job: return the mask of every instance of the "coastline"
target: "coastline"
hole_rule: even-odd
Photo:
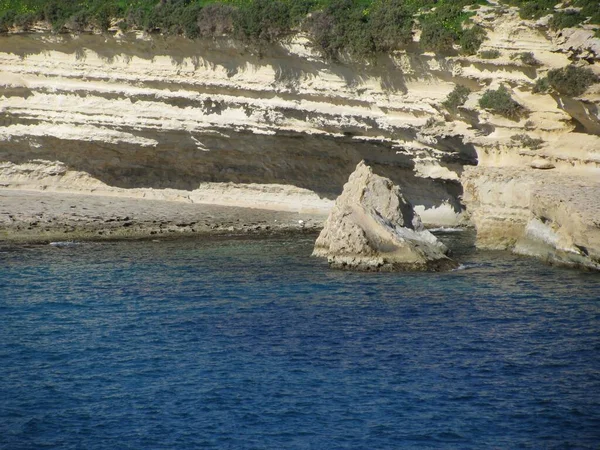
[[[81,240],[94,241],[132,239],[160,239],[201,235],[249,234],[262,235],[291,232],[312,233],[320,230],[326,217],[321,215],[217,205],[82,194],[73,194],[7,189],[0,189],[0,243],[27,244]]]

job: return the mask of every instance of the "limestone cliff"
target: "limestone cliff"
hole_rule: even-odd
[[[463,143],[459,132],[428,133],[432,117],[443,120],[439,106],[454,84],[442,57],[405,53],[383,58],[375,65],[332,64],[321,60],[300,35],[286,46],[269,48],[261,57],[245,52],[232,41],[193,42],[180,38],[154,38],[84,35],[76,37],[39,34],[0,36],[1,96],[0,160],[9,163],[0,182],[13,187],[44,186],[55,189],[102,190],[136,189],[133,195],[162,195],[147,189],[174,189],[181,198],[213,201],[212,191],[243,189],[254,184],[294,186],[294,197],[288,207],[297,208],[296,198],[302,197],[315,209],[327,211],[357,163],[363,158],[399,185],[427,222],[453,224],[462,219],[460,174],[464,165],[477,164],[474,146]],[[57,163],[68,171],[45,177]],[[206,183],[235,183],[227,186]]]
[[[549,71],[572,64],[585,66],[600,75],[600,42],[589,29],[550,31],[543,22],[522,21],[514,9],[494,4],[480,8],[473,20],[486,29],[488,37],[480,50],[494,50],[495,57],[423,54],[416,45],[369,63],[324,61],[301,33],[280,46],[271,46],[257,56],[229,39],[199,41],[134,34],[82,35],[54,35],[43,32],[0,35],[0,183],[3,187],[81,192],[327,213],[355,165],[362,159],[399,186],[427,224],[448,225],[471,221],[478,230],[480,246],[508,248],[524,237],[536,208],[529,199],[538,194],[528,189],[541,177],[557,185],[570,178],[587,187],[579,191],[599,199],[596,182],[600,176],[600,84],[595,84],[577,98],[553,93],[533,93],[534,84]],[[524,114],[510,119],[481,108],[477,102],[487,90],[506,86]],[[451,111],[442,105],[457,84],[471,90],[464,103]],[[525,52],[533,52],[534,62],[519,58]]]

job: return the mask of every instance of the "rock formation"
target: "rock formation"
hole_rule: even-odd
[[[414,212],[412,205],[405,200],[398,186],[394,185],[391,180],[374,174],[371,168],[361,161],[344,186],[342,194],[338,197],[321,233],[316,241],[313,256],[326,257],[331,267],[337,268],[370,271],[446,270],[454,268],[458,265],[446,256],[447,249],[437,238],[424,228],[419,215]]]
[[[554,170],[536,170],[526,167],[478,167],[467,170],[462,176],[465,188],[464,200],[471,211],[471,221],[475,224],[478,234],[477,247],[489,249],[513,249],[516,253],[537,257],[548,262],[591,269],[600,271],[600,177],[582,171],[558,172]]]

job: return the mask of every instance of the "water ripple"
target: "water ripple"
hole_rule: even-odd
[[[202,448],[313,449],[360,448],[596,448],[600,438],[600,285],[599,275],[557,268],[501,252],[475,252],[459,243],[473,238],[466,233],[443,233],[465,269],[443,274],[363,274],[329,271],[323,261],[310,258],[312,239],[285,238],[262,241],[246,239],[88,244],[9,249],[0,254],[0,310],[3,318],[0,339],[0,448],[115,448]]]

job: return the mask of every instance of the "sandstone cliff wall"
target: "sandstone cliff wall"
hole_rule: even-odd
[[[573,63],[584,64],[600,74],[600,43],[589,30],[564,30],[559,34],[550,33],[542,22],[521,21],[514,9],[494,6],[480,8],[475,20],[489,32],[481,50],[497,50],[501,55],[495,59],[422,53],[416,47],[385,56],[372,63],[325,62],[299,34],[284,45],[265,48],[260,56],[229,40],[203,41],[133,35],[55,35],[44,33],[0,35],[0,183],[6,188],[48,189],[264,207],[293,210],[327,211],[355,166],[362,159],[399,185],[426,223],[445,225],[464,221],[464,204],[481,237],[480,244],[499,248],[513,245],[523,234],[529,219],[529,175],[549,166],[548,180],[558,173],[593,180],[600,176],[600,85],[595,85],[578,99],[531,92],[535,81],[549,70]],[[517,121],[481,110],[477,103],[484,91],[503,85],[509,87],[514,97],[528,112]],[[472,93],[456,114],[450,114],[441,104],[457,84],[469,87]],[[519,168],[526,174],[512,184],[497,168]],[[531,66],[513,58],[521,52],[533,52],[540,65]],[[535,149],[524,146],[518,135],[541,141]],[[493,230],[511,230],[497,238]]]
[[[1,96],[0,160],[12,163],[10,173],[4,172],[3,183],[13,186],[56,184],[65,176],[35,179],[46,170],[40,166],[34,176],[14,178],[20,167],[35,160],[59,162],[71,172],[82,173],[110,188],[147,188],[192,191],[207,183],[266,184],[289,185],[315,193],[322,200],[314,206],[329,208],[358,161],[365,159],[406,187],[415,204],[428,209],[446,207],[447,212],[460,212],[458,179],[464,164],[476,164],[475,151],[454,135],[442,136],[435,141],[417,136],[429,117],[440,116],[435,107],[453,86],[442,69],[435,73],[421,68],[408,79],[401,66],[437,65],[436,57],[402,56],[397,59],[387,58],[375,67],[351,67],[327,64],[311,56],[300,37],[286,48],[275,48],[260,57],[246,53],[231,42],[193,42],[178,38],[144,40],[134,37],[125,38],[88,35],[75,37],[35,34],[0,37]],[[83,181],[76,186],[66,179],[62,187],[84,189]]]

